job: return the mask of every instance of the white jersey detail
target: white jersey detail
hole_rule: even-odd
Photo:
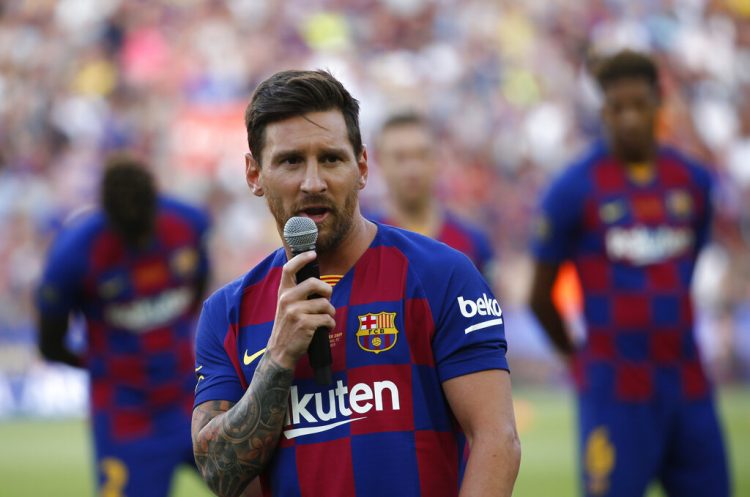
[[[465,334],[482,329],[497,325],[503,324],[502,314],[502,310],[497,300],[489,298],[485,292],[476,300],[466,299],[462,296],[457,297],[457,302],[461,315],[466,318],[471,318],[477,315],[482,316],[495,316],[497,319],[492,319],[482,322],[473,324],[464,329]]]
[[[369,412],[373,409],[377,412],[385,410],[384,393],[389,393],[389,410],[395,411],[400,410],[400,400],[398,386],[390,380],[375,381],[372,385],[365,383],[357,383],[350,388],[338,380],[335,387],[325,392],[308,393],[300,396],[298,385],[293,385],[290,390],[289,401],[289,407],[285,424],[288,428],[284,430],[285,437],[290,438],[326,431],[350,422],[366,418],[366,416],[341,420],[354,414],[364,414]],[[297,427],[301,422],[314,424],[314,426]],[[331,423],[320,424],[331,420]]]
[[[686,227],[676,227],[662,226],[655,228],[650,228],[642,226],[636,226],[631,228],[624,228],[618,227],[607,230],[605,240],[607,254],[613,260],[624,260],[636,265],[645,265],[663,262],[667,260],[685,254],[694,244],[694,232]]]
[[[152,297],[139,299],[124,303],[111,304],[105,308],[104,313],[107,320],[113,325],[119,328],[123,328],[136,333],[142,333],[169,323],[185,312],[186,312],[193,299],[193,292],[188,286],[164,291]]]

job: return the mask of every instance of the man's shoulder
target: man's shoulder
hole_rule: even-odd
[[[611,165],[611,155],[607,146],[603,141],[598,140],[591,144],[588,148],[573,158],[568,164],[563,171],[563,175],[570,177],[574,177],[584,175],[590,174],[597,169]]]
[[[464,234],[474,240],[489,241],[489,236],[486,229],[474,221],[462,216],[451,210],[447,210],[445,213],[445,219],[444,224],[449,227]]]
[[[367,219],[377,223],[384,224],[395,226],[395,223],[392,222],[384,210],[371,208],[363,208],[363,216]]]
[[[555,191],[560,192],[567,191],[577,196],[584,194],[593,184],[591,178],[595,171],[607,165],[609,154],[605,144],[600,141],[596,141],[557,171],[553,172],[546,191],[551,192]]]
[[[673,146],[667,145],[663,145],[660,149],[661,156],[666,158],[669,165],[682,170],[687,173],[688,177],[691,182],[703,185],[708,186],[712,183],[712,178],[709,165],[705,163],[685,152]]]
[[[206,226],[209,222],[209,216],[208,212],[197,204],[189,202],[183,199],[168,195],[160,195],[158,202],[159,208],[162,212],[169,213],[192,222],[197,222]]]
[[[65,220],[56,236],[55,245],[61,249],[79,252],[86,246],[90,245],[97,237],[110,232],[106,218],[102,211],[94,208],[89,208],[72,214]]]
[[[463,253],[442,242],[421,234],[389,225],[379,224],[380,235],[379,237],[381,246],[391,247],[401,252],[409,262],[410,267],[417,271],[436,271],[436,268],[450,269],[466,262],[471,263]]]
[[[279,277],[283,264],[287,261],[283,249],[280,248],[269,255],[250,270],[232,281],[226,284],[218,289],[206,299],[206,305],[214,309],[218,307],[228,309],[240,305],[245,295],[261,285],[265,281]]]

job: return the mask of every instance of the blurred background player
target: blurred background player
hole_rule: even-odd
[[[579,390],[580,455],[585,496],[643,496],[652,480],[658,480],[668,496],[728,496],[729,490],[726,458],[710,385],[704,372],[695,339],[690,287],[696,259],[707,240],[712,216],[711,179],[707,170],[675,150],[658,144],[655,128],[661,95],[657,67],[648,56],[630,51],[622,51],[600,61],[593,70],[604,97],[601,114],[607,138],[594,144],[589,153],[566,169],[551,186],[542,200],[540,219],[533,250],[536,260],[530,305],[560,354],[572,363]],[[584,315],[588,336],[584,345],[577,350],[550,295],[561,263],[572,259],[580,277],[584,299]]]
[[[165,497],[168,493],[174,471],[182,463],[193,464],[190,434],[190,421],[195,381],[193,343],[195,321],[208,276],[208,263],[204,241],[209,222],[202,212],[192,206],[159,195],[151,173],[137,160],[124,155],[110,158],[104,173],[100,195],[102,209],[73,220],[59,235],[50,250],[38,293],[39,348],[46,359],[88,369],[91,379],[90,408],[96,455],[99,495],[111,496]],[[80,356],[66,345],[70,315],[79,312],[86,319],[88,350]]]
[[[440,169],[437,139],[428,118],[416,112],[407,111],[393,114],[385,120],[375,140],[375,157],[386,183],[389,201],[381,212],[367,212],[368,216],[375,220],[417,232],[441,241],[467,255],[488,281],[492,282],[493,250],[490,240],[482,231],[443,207],[437,191]]]

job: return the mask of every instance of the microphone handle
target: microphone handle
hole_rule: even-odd
[[[316,382],[321,385],[328,385],[332,383],[332,376],[331,367],[332,361],[329,338],[329,331],[327,327],[319,327],[315,331],[312,339],[308,347],[308,358],[313,369]],[[296,280],[298,284],[307,279],[321,277],[317,260],[314,260],[306,265],[297,272],[296,276]],[[319,298],[319,295],[313,294],[307,297],[310,299]]]
[[[296,277],[296,281],[298,285],[309,278],[320,278],[320,272],[318,263],[317,259],[316,259],[304,266],[297,272]],[[308,299],[313,298],[319,297],[311,295]],[[293,255],[297,255],[296,253]]]
[[[325,327],[318,327],[315,331],[312,339],[308,347],[308,355],[310,363],[314,371],[314,376],[317,383],[321,385],[330,385],[332,382],[332,374],[331,367],[332,361],[329,338],[329,330]]]

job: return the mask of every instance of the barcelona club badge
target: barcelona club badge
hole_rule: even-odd
[[[391,349],[397,341],[398,331],[395,326],[396,312],[381,312],[376,314],[370,313],[358,316],[359,322],[359,328],[356,335],[359,347],[363,350],[377,354]]]

